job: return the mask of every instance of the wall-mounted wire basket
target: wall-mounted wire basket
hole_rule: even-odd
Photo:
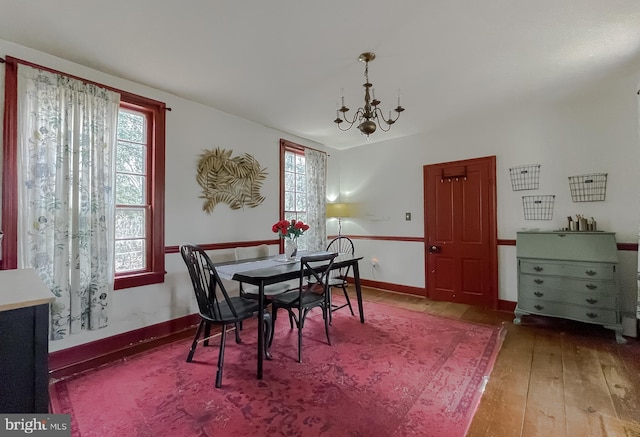
[[[553,216],[553,212],[555,195],[538,195],[534,196],[522,196],[524,215],[525,220],[551,220]]]
[[[533,164],[529,165],[526,165],[509,168],[510,177],[513,191],[530,190],[538,189],[539,185],[540,168],[541,164]]]
[[[589,174],[573,176],[569,176],[569,185],[573,202],[580,202],[603,201],[605,200],[606,191],[607,173],[595,173],[593,174]]]

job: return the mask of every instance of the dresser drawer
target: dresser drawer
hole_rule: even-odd
[[[550,232],[518,232],[517,237],[517,257],[523,259],[542,259],[562,261],[571,261],[617,263],[618,257],[615,234],[603,232],[570,232],[566,233]]]
[[[569,291],[561,289],[533,287],[521,287],[519,291],[519,298],[533,300],[537,300],[541,302],[554,302],[591,307],[616,310],[616,294],[612,293],[585,292],[577,291]]]
[[[557,263],[553,263],[541,261],[523,260],[520,263],[520,272],[548,276],[566,276],[589,279],[612,280],[615,276],[615,270],[614,265],[608,264]]]
[[[519,280],[519,285],[522,290],[529,290],[552,289],[575,292],[612,294],[613,295],[617,294],[617,290],[615,281],[591,280],[552,276],[521,274]]]
[[[523,310],[530,313],[567,318],[590,323],[605,324],[614,324],[619,323],[617,319],[617,313],[614,309],[593,308],[558,302],[550,302],[532,299],[527,299],[523,298],[518,300],[518,307]]]

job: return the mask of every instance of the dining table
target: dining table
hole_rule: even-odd
[[[219,276],[223,279],[232,280],[252,285],[257,286],[259,291],[258,296],[258,320],[263,320],[265,308],[265,299],[264,290],[265,286],[276,283],[299,279],[301,265],[299,256],[293,259],[287,259],[281,254],[273,256],[258,258],[216,263],[214,265]],[[332,269],[352,267],[353,277],[357,299],[360,322],[364,324],[364,317],[359,270],[359,261],[364,257],[355,255],[339,253],[334,260]],[[263,366],[265,346],[264,323],[258,323],[257,379],[263,379]],[[328,252],[310,252],[298,255],[314,255]],[[324,271],[323,265],[314,266],[317,271]]]

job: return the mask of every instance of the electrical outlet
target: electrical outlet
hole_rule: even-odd
[[[371,259],[371,265],[374,269],[375,268],[378,266],[378,259],[374,257],[372,258]]]

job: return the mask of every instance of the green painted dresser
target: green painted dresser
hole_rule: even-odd
[[[627,342],[622,335],[619,289],[617,279],[618,254],[615,233],[607,232],[517,232],[518,285],[518,301],[516,306],[514,324],[520,324],[523,315],[533,314],[557,317],[601,325],[615,331],[616,340],[620,343]]]

